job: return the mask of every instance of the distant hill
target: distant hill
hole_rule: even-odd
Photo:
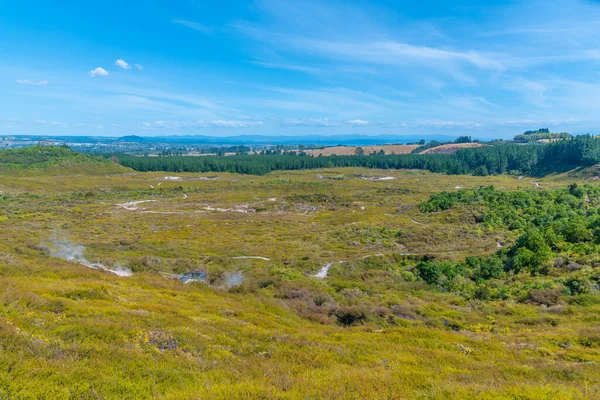
[[[523,142],[550,141],[572,138],[570,134],[565,132],[559,133],[551,133],[548,128],[544,128],[534,131],[527,131],[514,137],[514,141]]]
[[[129,136],[125,136],[118,138],[119,143],[120,142],[141,143],[146,142],[146,139],[142,137],[134,135],[127,135]]]
[[[255,135],[245,135],[222,137],[217,137],[196,135],[192,136],[145,137],[146,142],[153,142],[188,144],[206,144],[229,145],[297,145],[301,144],[308,145],[337,146],[337,145],[352,146],[370,146],[415,143],[424,138],[427,140],[437,140],[443,142],[453,141],[457,136],[435,135],[333,135],[328,136],[316,135],[277,136]]]
[[[15,149],[0,150],[0,171],[30,171],[43,170],[52,173],[66,173],[101,174],[125,172],[129,170],[107,159],[94,156],[81,154],[76,152],[65,146],[41,146],[39,145],[25,148]]]
[[[457,136],[436,134],[402,135],[387,134],[383,135],[363,135],[349,134],[347,135],[295,135],[291,136],[279,135],[249,135],[227,136],[222,137],[197,135],[165,136],[146,136],[128,135],[120,137],[69,136],[16,135],[12,137],[20,141],[22,146],[29,146],[41,141],[48,141],[58,144],[65,144],[70,146],[81,145],[110,145],[137,144],[141,146],[165,145],[208,146],[259,146],[278,145],[291,146],[295,145],[316,146],[370,146],[393,145],[416,143],[423,141],[430,142],[448,143],[455,142]]]

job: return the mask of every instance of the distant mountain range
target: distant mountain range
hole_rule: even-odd
[[[197,135],[191,136],[160,136],[144,137],[133,135],[119,137],[73,136],[14,136],[20,138],[27,138],[33,141],[58,141],[70,143],[160,143],[208,145],[313,145],[333,146],[337,145],[360,146],[390,144],[402,144],[416,142],[422,139],[428,141],[435,140],[443,142],[455,140],[457,136],[439,135],[380,135],[376,136],[358,135],[345,135],[323,136],[318,135],[298,136],[276,136],[244,135],[224,137],[218,137]]]

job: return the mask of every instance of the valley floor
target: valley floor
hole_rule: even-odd
[[[133,173],[88,175],[29,173],[1,175],[0,188],[0,398],[13,399],[237,399],[400,399],[411,398],[434,399],[563,399],[600,398],[600,303],[595,295],[547,307],[513,300],[479,301],[434,289],[417,279],[407,269],[421,255],[459,261],[469,255],[489,255],[517,240],[513,232],[482,228],[466,210],[423,214],[417,207],[435,193],[492,185],[499,190],[541,190],[567,186],[572,180],[562,177],[544,178],[448,176],[419,171],[348,169],[276,172],[266,175]],[[196,270],[206,271],[207,282],[186,284],[172,277]],[[85,267],[85,262],[131,272],[131,276],[121,276]]]

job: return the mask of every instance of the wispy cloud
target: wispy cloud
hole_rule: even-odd
[[[370,124],[369,123],[369,122],[365,120],[357,119],[352,119],[354,120],[350,120],[346,121],[347,124],[354,127],[364,127]]]
[[[131,69],[131,67],[127,62],[122,59],[118,59],[117,61],[116,59],[115,65],[120,68],[126,70]]]
[[[88,123],[75,123],[77,124],[72,124],[73,127],[81,128],[82,127],[100,129],[104,129],[104,127],[103,125]]]
[[[207,98],[199,96],[193,93],[178,92],[135,86],[116,85],[111,87],[112,91],[119,93],[123,96],[131,96],[135,99],[143,99],[151,101],[157,101],[168,102],[186,108],[190,108],[216,110],[227,110],[227,108],[222,106],[221,104]]]
[[[384,122],[378,121],[373,125],[384,128],[404,128],[408,126],[408,122]]]
[[[375,71],[375,76],[400,71],[413,75],[421,73],[425,69],[470,85],[477,85],[477,78],[472,76],[478,71],[489,74],[500,73],[506,70],[504,54],[488,51],[488,47],[470,45],[456,41],[446,40],[430,43],[424,41],[436,28],[431,24],[423,23],[422,34],[411,32],[401,33],[402,29],[390,29],[382,24],[382,18],[369,15],[367,6],[362,9],[355,6],[338,3],[310,1],[292,4],[288,2],[275,0],[259,0],[258,5],[270,17],[268,25],[239,21],[230,25],[252,42],[252,53],[264,58],[255,62],[266,67],[293,70],[311,73],[336,71],[344,75],[371,74]],[[303,62],[279,62],[282,57]],[[265,59],[264,54],[271,54],[273,59]],[[263,47],[259,52],[255,49],[260,43]],[[348,20],[352,20],[352,29],[348,25]],[[345,68],[338,67],[342,61]]]
[[[355,119],[356,114],[367,116],[384,114],[390,111],[404,107],[406,103],[364,92],[341,87],[328,87],[311,90],[282,87],[265,87],[270,93],[261,99],[246,99],[245,101],[272,109],[294,111],[298,112],[302,111],[314,114],[328,114],[337,119],[348,120]]]
[[[43,80],[35,81],[27,79],[23,79],[21,80],[17,80],[16,83],[21,85],[38,86],[46,86],[48,85],[48,81],[47,80]]]
[[[180,19],[173,19],[172,22],[176,24],[184,26],[194,30],[205,34],[209,34],[212,33],[212,29],[202,24],[197,22]]]
[[[505,125],[528,126],[553,126],[567,124],[571,124],[576,123],[582,121],[575,119],[570,118],[566,119],[534,119],[512,120],[508,120],[495,122],[495,125]]]
[[[325,72],[325,71],[319,68],[312,67],[293,64],[287,63],[269,62],[259,61],[252,61],[253,64],[261,66],[266,68],[273,69],[280,69],[315,74],[321,74]]]
[[[142,129],[155,129],[178,130],[188,128],[197,128],[206,126],[205,122],[200,120],[196,121],[163,121],[160,120],[156,121],[142,123]]]
[[[501,62],[496,60],[490,55],[486,55],[473,50],[463,51],[442,49],[424,46],[419,46],[391,40],[386,41],[352,42],[321,40],[306,38],[293,37],[288,39],[288,43],[300,50],[331,58],[350,60],[375,64],[393,64],[398,65],[417,64],[426,65],[438,69],[442,69],[446,67],[445,63],[452,62],[469,64],[476,67],[484,69],[503,70],[504,66]]]
[[[163,76],[144,59],[134,59],[141,49],[127,48],[136,41],[124,42],[123,53],[108,52],[107,69],[100,67],[88,72],[95,80],[78,80],[69,73],[75,64],[86,65],[74,56],[61,68],[46,70],[55,63],[43,63],[44,69],[33,71],[38,55],[31,53],[27,64],[3,69],[2,74],[14,83],[0,95],[3,110],[13,115],[29,116],[27,122],[2,122],[14,126],[15,132],[56,131],[70,115],[88,115],[93,123],[77,124],[64,122],[74,130],[103,126],[116,132],[194,131],[224,135],[234,131],[308,133],[315,131],[336,134],[351,131],[365,133],[460,133],[468,130],[491,135],[548,126],[581,132],[593,131],[598,125],[600,46],[595,34],[600,27],[600,3],[589,0],[571,0],[495,2],[494,8],[476,3],[459,11],[453,4],[441,4],[433,11],[403,2],[319,0],[253,0],[251,6],[229,3],[225,15],[212,2],[203,2],[202,9],[183,9],[170,3],[165,8],[167,26],[137,21],[148,29],[165,29],[164,35],[179,34],[183,44],[177,48],[177,76]],[[167,41],[155,44],[155,56],[162,64],[173,57]],[[120,71],[131,78],[127,84],[116,78]],[[46,117],[45,127],[34,122],[37,117]]]
[[[327,118],[285,118],[281,121],[281,125],[285,127],[297,126],[302,127],[330,127],[336,125],[336,123],[332,121]]]
[[[100,67],[98,67],[95,69],[90,71],[89,74],[90,76],[94,78],[97,77],[105,77],[109,75],[109,72],[108,72],[104,69]]]
[[[259,127],[265,124],[261,121],[255,121],[233,120],[216,120],[212,121],[212,125],[216,127],[223,128],[238,128]]]
[[[456,129],[454,128],[469,129],[482,128],[485,126],[483,123],[471,121],[434,121],[436,120],[430,121],[425,120],[423,121],[417,121],[411,125],[439,128],[445,128]]]
[[[512,91],[519,93],[530,103],[541,107],[544,103],[545,95],[548,90],[547,86],[541,82],[529,80],[522,77],[518,77],[510,80],[505,84],[505,88]]]
[[[68,123],[57,121],[53,121],[39,120],[35,120],[36,124],[41,125],[50,126],[54,126],[62,128],[68,129],[72,126]]]
[[[113,98],[112,102],[113,106],[119,107],[122,110],[130,110],[143,111],[152,115],[160,115],[169,118],[184,118],[196,115],[198,111],[192,105],[179,103],[162,97],[156,97],[142,96],[135,94],[121,94]]]

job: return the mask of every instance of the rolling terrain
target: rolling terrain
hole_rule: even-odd
[[[600,396],[600,334],[597,329],[600,312],[596,250],[591,234],[598,205],[594,180],[555,174],[542,179],[528,177],[448,175],[412,170],[333,168],[299,171],[275,171],[261,176],[220,173],[136,172],[113,163],[64,152],[43,160],[51,168],[41,168],[34,150],[24,151],[30,161],[4,163],[0,187],[0,398],[163,398],[167,399],[206,398],[348,399],[369,398],[595,398]],[[525,227],[497,222],[523,212],[522,219],[545,221],[535,210],[575,210],[585,201],[591,229],[566,237],[543,268],[533,273],[536,258],[516,272],[510,258],[498,271],[493,261],[521,248]],[[199,269],[206,273],[206,282],[184,284],[176,277]],[[521,201],[547,202],[545,207],[522,208]]]

